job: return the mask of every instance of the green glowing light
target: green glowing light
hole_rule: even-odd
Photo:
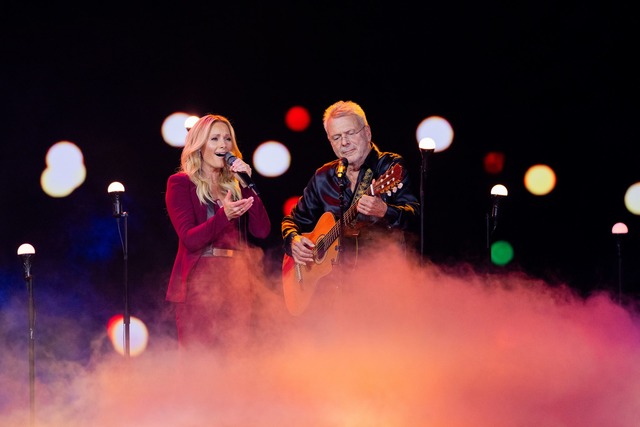
[[[491,246],[491,259],[492,263],[496,265],[503,266],[507,264],[512,261],[514,254],[513,248],[509,242],[505,241],[495,241]]]

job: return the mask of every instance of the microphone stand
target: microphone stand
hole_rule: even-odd
[[[500,198],[501,197],[492,193],[491,197],[492,201],[492,208],[491,215],[487,214],[486,218],[487,234],[487,249],[490,249],[492,241],[491,237],[492,237],[495,232],[497,228],[498,216],[498,209]]]
[[[488,252],[489,262],[490,266],[492,263],[492,256],[491,252],[492,238],[497,228],[498,218],[498,211],[501,198],[508,196],[508,191],[506,187],[500,184],[497,184],[491,190],[491,194],[492,204],[491,213],[486,213],[486,248]]]
[[[618,264],[618,303],[621,304],[622,302],[622,266],[621,245],[621,241],[619,235],[616,235],[617,256]]]
[[[428,160],[429,154],[435,150],[433,149],[421,149],[421,168],[420,191],[420,246],[421,264],[424,264],[425,248],[425,183],[427,175],[428,167]]]
[[[30,425],[33,426],[35,418],[35,307],[33,291],[33,277],[29,274],[25,276],[28,290],[28,297],[29,305],[28,309],[29,313],[29,371],[30,403]]]
[[[490,214],[487,212],[485,216],[486,234],[486,248],[489,252],[491,247],[491,231],[490,218]],[[490,252],[489,253],[489,259],[490,257]]]
[[[130,356],[130,319],[128,291],[128,227],[127,225],[128,213],[123,211],[118,218],[118,229],[122,238],[122,233],[120,233],[120,219],[122,218],[124,226],[123,225],[124,233],[124,239],[122,243],[123,249],[123,272],[124,294],[124,312],[123,317],[125,348],[125,355],[128,359]]]
[[[499,202],[499,196],[492,195],[492,209],[491,213],[486,212],[486,245],[488,260],[488,265],[491,266],[493,262],[492,258],[491,247],[493,240],[493,236],[497,228],[497,205]]]
[[[621,304],[622,302],[622,256],[621,247],[622,237],[628,233],[628,227],[623,222],[617,222],[612,228],[612,233],[614,237],[616,244],[617,249],[618,271],[618,303]]]
[[[118,230],[123,250],[123,271],[124,293],[124,312],[123,316],[125,357],[130,358],[130,319],[128,293],[128,224],[127,226],[128,213],[123,211],[121,197],[124,192],[124,186],[118,182],[114,182],[110,184],[108,191],[112,196],[112,211],[113,215],[117,220]],[[121,220],[123,221],[124,237],[120,226]]]
[[[31,274],[31,256],[36,252],[30,244],[23,244],[18,251],[18,255],[22,257],[24,272],[24,278],[27,286],[28,294],[28,326],[29,336],[29,387],[30,409],[30,426],[34,426],[35,422],[35,306],[33,290],[33,278]]]
[[[335,264],[340,266],[342,254],[344,250],[343,244],[344,232],[344,205],[345,181],[345,176],[338,178],[340,190],[339,195],[340,216],[339,219],[340,225],[338,229],[338,253]],[[340,270],[339,280],[340,282],[339,287],[342,287],[343,274]]]

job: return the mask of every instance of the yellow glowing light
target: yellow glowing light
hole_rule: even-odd
[[[629,187],[626,192],[624,198],[624,203],[628,211],[636,215],[640,215],[640,182],[637,182]]]
[[[552,168],[546,165],[540,164],[530,167],[525,174],[524,181],[525,188],[534,195],[545,195],[551,192],[555,188],[556,182],[556,175]]]

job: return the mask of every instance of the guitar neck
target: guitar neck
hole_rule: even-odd
[[[402,184],[401,185],[402,168],[400,164],[396,163],[389,169],[373,184],[369,185],[367,193],[374,196],[384,192],[396,191],[397,188],[401,188]],[[351,203],[351,205],[344,213],[342,218],[339,218],[324,237],[324,240],[328,243],[323,247],[326,248],[332,244],[338,238],[341,225],[350,223],[357,217],[357,206],[360,196]]]
[[[344,213],[342,218],[339,218],[326,235],[325,238],[330,246],[338,237],[340,233],[340,228],[343,223],[348,224],[352,222],[356,218],[357,214],[357,202],[361,196],[354,200],[348,209]]]

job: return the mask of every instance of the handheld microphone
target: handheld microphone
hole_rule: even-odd
[[[254,193],[254,194],[259,195],[259,193],[256,187],[251,178],[247,173],[243,172],[233,172],[236,173],[246,186],[250,188]],[[230,167],[238,158],[231,153],[232,152],[227,152],[224,157],[226,162]]]
[[[343,157],[339,159],[337,168],[336,173],[338,178],[343,178],[344,174],[345,171],[348,165],[348,159]]]

